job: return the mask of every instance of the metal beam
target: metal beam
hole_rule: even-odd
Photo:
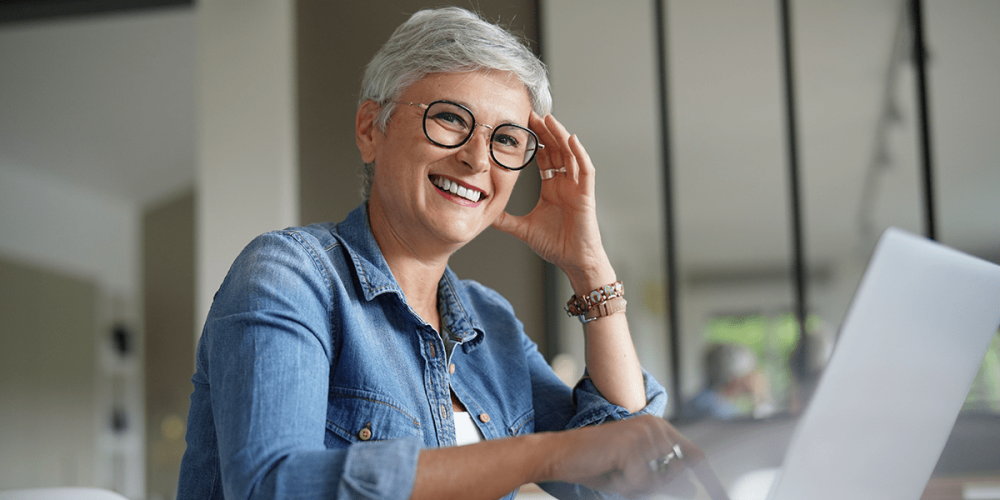
[[[785,92],[786,127],[788,152],[789,196],[792,227],[793,273],[795,297],[795,314],[799,324],[799,341],[801,345],[806,334],[807,298],[801,191],[799,176],[799,166],[794,71],[794,60],[792,36],[790,0],[780,0],[780,26],[782,45]],[[800,376],[805,374],[805,357],[800,357],[792,368],[794,373]]]
[[[681,392],[681,350],[678,303],[678,281],[675,236],[675,217],[673,191],[669,110],[668,63],[666,12],[665,0],[655,0],[654,5],[656,24],[658,86],[660,110],[661,154],[663,182],[665,255],[666,309],[670,350],[669,357],[671,365],[671,386],[674,414],[679,416],[682,412],[683,400]]]

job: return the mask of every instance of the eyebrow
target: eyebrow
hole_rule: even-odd
[[[473,108],[469,103],[454,99],[446,98],[437,98],[432,100],[429,102],[441,101],[445,101],[461,105],[468,109],[472,113],[476,120],[477,124],[481,122],[478,116],[476,116],[478,113],[471,108]],[[525,128],[529,128],[527,123],[520,123],[514,120],[506,120],[490,126],[494,127],[509,124],[516,125]]]

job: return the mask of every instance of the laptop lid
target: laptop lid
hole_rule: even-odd
[[[844,321],[834,353],[793,436],[781,470],[770,491],[769,500],[895,500],[918,500],[925,488],[1000,320],[1000,267],[898,229],[890,228],[881,236]]]

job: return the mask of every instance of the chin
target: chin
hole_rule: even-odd
[[[466,245],[480,235],[484,231],[487,226],[483,226],[463,223],[459,222],[454,222],[447,227],[442,229],[441,234],[441,238],[452,244],[462,246]]]

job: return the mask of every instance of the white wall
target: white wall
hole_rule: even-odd
[[[294,3],[289,0],[270,2],[249,2],[230,0],[198,2],[199,111],[200,139],[197,156],[196,249],[196,330],[203,323],[214,295],[234,259],[245,245],[258,234],[296,224],[298,220],[297,161],[295,150],[294,73]]]
[[[88,278],[109,292],[123,296],[133,296],[138,292],[139,268],[137,248],[138,242],[138,220],[136,207],[95,192],[73,186],[58,179],[0,164],[0,253],[9,258],[74,275]]]
[[[67,462],[63,467],[93,472],[87,477],[74,476],[74,484],[113,488],[135,499],[144,495],[143,440],[144,434],[141,357],[135,350],[128,361],[113,354],[109,340],[110,328],[117,322],[126,322],[141,340],[139,302],[138,210],[129,204],[39,173],[0,164],[0,257],[72,277],[93,285],[97,296],[93,340],[83,341],[92,348],[76,353],[82,364],[94,369],[80,374],[93,378],[92,384],[85,384],[94,396],[92,416],[76,416],[89,421],[96,441],[76,450],[64,450],[66,443],[52,443],[21,452],[41,456],[54,454],[70,457],[90,456],[86,465]],[[130,426],[123,435],[114,435],[106,423],[117,394],[129,414]],[[36,471],[36,477],[21,478],[23,486],[60,486],[48,471]],[[48,356],[44,351],[22,352],[25,357]],[[36,422],[41,432],[48,421],[40,415]],[[59,304],[51,304],[52,314],[59,315]],[[35,366],[46,366],[42,359]]]

